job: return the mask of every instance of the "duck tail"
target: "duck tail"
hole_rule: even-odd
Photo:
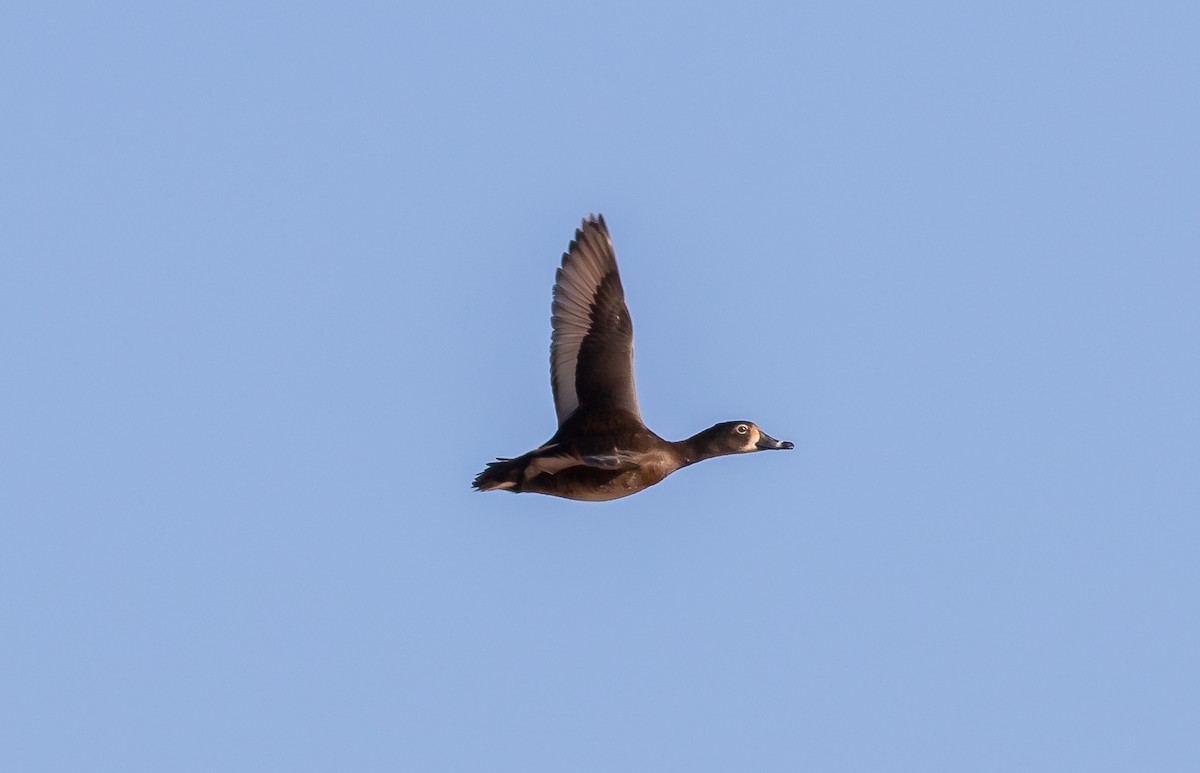
[[[472,484],[473,488],[479,491],[506,490],[519,492],[524,460],[502,458],[487,464],[486,468],[476,476]]]

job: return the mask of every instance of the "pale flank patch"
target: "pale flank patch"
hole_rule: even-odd
[[[566,468],[581,465],[581,460],[575,456],[555,456],[553,457],[540,457],[532,459],[523,471],[526,482],[538,474],[544,473],[553,475]]]

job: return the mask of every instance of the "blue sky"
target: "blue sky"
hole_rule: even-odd
[[[1200,99],[1200,13],[1190,3],[434,4],[8,4],[0,16],[0,354],[0,510],[0,769],[18,771],[1196,770],[1200,765],[1200,474]],[[554,432],[547,354],[552,273],[581,216],[603,211],[612,232],[636,331],[638,396],[648,425],[674,439],[724,419],[753,419],[796,451],[708,461],[630,499],[600,505],[468,490],[486,460],[529,450]]]

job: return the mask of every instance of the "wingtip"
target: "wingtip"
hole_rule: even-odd
[[[590,242],[598,237],[610,250],[612,246],[612,240],[603,214],[590,214],[583,219],[580,228],[576,229],[575,241],[581,243]],[[592,238],[588,239],[590,233]]]
[[[565,268],[572,254],[582,252],[585,247],[593,249],[612,249],[612,240],[602,214],[590,214],[581,220],[581,224],[576,230],[573,238],[569,243],[567,251],[562,254],[560,265]]]

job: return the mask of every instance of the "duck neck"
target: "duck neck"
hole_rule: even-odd
[[[688,466],[712,457],[714,455],[708,447],[705,435],[707,430],[686,439],[671,443],[682,463],[681,466]]]

